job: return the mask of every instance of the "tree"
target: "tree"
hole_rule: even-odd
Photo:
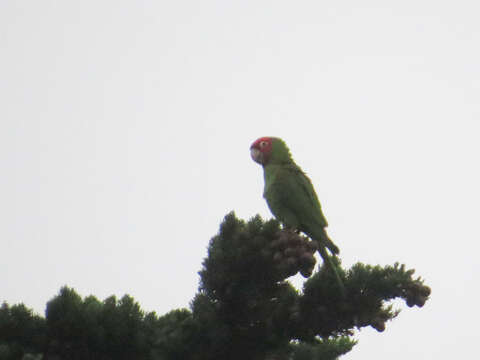
[[[200,287],[188,309],[177,309],[159,317],[153,312],[145,314],[131,296],[125,295],[119,300],[113,295],[102,302],[93,296],[83,298],[70,288],[62,287],[59,294],[48,302],[45,319],[35,315],[22,304],[10,306],[4,303],[0,309],[0,360],[7,359],[35,358],[35,354],[43,353],[43,360],[83,359],[208,360],[226,359],[279,360],[332,360],[352,350],[356,342],[350,338],[356,328],[371,326],[380,332],[385,330],[387,322],[400,314],[388,302],[395,298],[403,298],[409,306],[423,307],[431,292],[421,278],[412,278],[414,271],[398,264],[382,267],[357,263],[349,269],[342,269],[339,258],[332,258],[345,289],[340,291],[337,280],[330,268],[322,265],[314,272],[316,247],[309,239],[289,230],[282,229],[276,220],[265,221],[257,216],[246,222],[229,213],[221,224],[219,233],[212,238],[200,272]],[[288,282],[288,277],[300,272],[306,279],[300,292]]]
[[[10,306],[4,302],[0,308],[0,359],[4,360],[11,359],[20,359],[29,354],[34,354],[41,353],[43,345],[45,341],[45,333],[46,327],[45,320],[39,316],[34,314],[32,310],[27,308],[24,304]]]
[[[282,230],[276,220],[263,221],[258,215],[247,222],[237,219],[234,213],[229,213],[221,224],[219,234],[211,239],[207,257],[200,272],[201,281],[199,291],[191,304],[191,311],[172,312],[160,319],[163,333],[158,336],[157,349],[164,359],[188,359],[197,360],[230,359],[290,359],[294,360],[333,359],[351,350],[355,343],[350,337],[355,328],[370,326],[381,332],[385,330],[385,323],[398,315],[399,311],[392,308],[387,301],[397,298],[403,298],[409,306],[423,306],[431,291],[420,278],[412,279],[414,270],[406,270],[405,266],[397,264],[385,267],[357,264],[348,270],[341,269],[339,260],[334,258],[346,291],[346,297],[342,294],[331,271],[322,265],[314,275],[310,276],[315,263],[314,253],[315,247],[308,239],[288,230]],[[302,292],[298,292],[286,279],[299,272],[306,278]]]
[[[154,313],[149,314],[148,322],[144,321],[145,317],[138,303],[129,295],[125,295],[118,302],[115,296],[111,296],[101,302],[93,296],[89,296],[83,299],[72,289],[65,286],[60,291],[59,295],[48,302],[46,311],[47,339],[45,358],[56,357],[63,359],[149,359],[153,339],[147,339],[146,334],[153,334],[152,330],[146,328],[145,323],[152,327],[157,319]]]

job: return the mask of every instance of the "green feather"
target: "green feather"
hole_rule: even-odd
[[[264,177],[265,183],[264,192],[264,196],[270,209],[276,218],[282,222],[286,227],[296,229],[302,231],[321,244],[329,249],[332,253],[336,254],[339,252],[338,248],[328,237],[324,229],[328,224],[322,212],[319,201],[312,184],[310,180],[302,170],[292,159],[288,148],[282,140],[277,138],[273,138],[272,147],[272,151],[267,164],[264,165]]]
[[[325,248],[329,249],[331,253],[338,254],[339,250],[326,233],[325,228],[328,224],[322,212],[320,203],[310,180],[298,165],[293,161],[289,150],[284,141],[278,138],[272,138],[272,149],[267,161],[263,164],[265,185],[264,190],[264,196],[272,213],[285,227],[302,231],[319,244],[319,252],[324,261],[332,270],[339,284],[340,289],[344,294],[344,288],[335,266],[329,257]]]

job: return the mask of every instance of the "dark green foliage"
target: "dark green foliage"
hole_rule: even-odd
[[[49,356],[54,355],[64,359],[149,359],[151,349],[154,339],[153,331],[146,326],[156,320],[156,315],[150,314],[146,317],[138,304],[127,294],[118,301],[114,295],[101,302],[93,296],[89,296],[83,299],[71,288],[63,287],[58,295],[47,303],[46,316],[48,341],[45,353]]]
[[[27,354],[33,354],[42,352],[42,347],[45,340],[45,330],[46,328],[45,319],[33,314],[32,310],[21,304],[10,306],[4,302],[0,308],[0,359],[4,360],[11,359],[20,359]]]
[[[316,339],[311,343],[299,343],[292,345],[292,360],[332,360],[336,359],[341,355],[350,351],[356,343],[348,337],[340,337],[332,339]]]
[[[201,280],[200,293],[193,303],[193,314],[196,315],[196,302],[201,301],[208,304],[210,316],[208,321],[222,329],[220,338],[214,332],[207,341],[213,346],[210,352],[231,359],[261,359],[268,353],[280,347],[287,348],[291,337],[290,329],[282,325],[289,320],[290,313],[289,308],[296,303],[298,295],[295,289],[288,283],[281,280],[286,276],[275,266],[270,245],[278,238],[279,224],[274,220],[264,223],[258,215],[247,223],[237,219],[233,213],[227,215],[220,229],[220,233],[211,240],[208,257],[204,261],[203,268],[200,272]]]
[[[331,291],[333,284],[328,269],[322,268],[304,284],[304,294],[300,302],[301,316],[302,322],[308,325],[301,332],[300,338],[310,339],[318,335],[325,337],[332,335],[350,335],[355,327],[371,326],[379,331],[384,331],[386,321],[398,316],[398,311],[394,311],[386,302],[395,298],[404,298],[410,307],[413,298],[416,305],[421,307],[430,294],[430,289],[423,285],[422,279],[412,279],[413,270],[406,270],[404,265],[387,266],[383,268],[379,266],[373,266],[357,263],[349,271],[340,273],[348,295],[343,299]]]
[[[219,234],[210,241],[209,256],[205,259],[202,270],[200,291],[211,306],[211,321],[223,326],[224,346],[233,353],[222,354],[230,358],[268,358],[269,354],[289,354],[289,348],[294,359],[327,359],[334,358],[350,350],[354,343],[345,337],[353,334],[355,328],[371,326],[380,331],[385,330],[385,322],[399,314],[386,302],[397,297],[405,299],[408,305],[423,306],[430,293],[430,289],[423,285],[422,279],[412,279],[413,270],[406,270],[404,265],[398,265],[382,267],[357,264],[347,271],[342,269],[338,258],[333,257],[339,275],[345,286],[346,297],[338,290],[336,277],[323,264],[317,272],[305,282],[301,295],[284,279],[302,270],[302,263],[288,262],[288,258],[284,255],[287,247],[285,239],[292,236],[290,230],[281,230],[277,221],[263,222],[258,216],[246,223],[231,213],[224,218]],[[241,352],[241,347],[251,349],[251,353]],[[284,252],[278,262],[278,249]],[[289,267],[288,271],[282,271],[282,264]],[[295,339],[297,343],[293,348],[289,346]],[[308,250],[308,242],[300,246]],[[223,346],[217,343],[218,349]]]
[[[194,323],[191,312],[186,309],[174,310],[159,318],[156,327],[154,350],[154,359],[179,360],[193,358],[192,349],[198,351],[199,337],[199,333]]]
[[[4,303],[0,309],[0,360],[18,359],[71,360],[81,359],[106,360],[114,359],[191,360],[244,360],[333,360],[351,350],[355,343],[350,337],[355,328],[371,326],[379,331],[385,330],[385,322],[394,318],[398,313],[387,301],[397,298],[403,298],[409,306],[423,306],[431,291],[420,278],[412,279],[413,272],[398,264],[383,267],[357,264],[348,270],[341,269],[339,258],[331,257],[345,287],[345,295],[339,291],[336,278],[330,269],[322,265],[313,275],[315,245],[306,238],[290,230],[282,230],[276,220],[264,222],[258,215],[247,222],[238,219],[230,212],[225,218],[217,235],[212,238],[200,273],[200,288],[188,309],[174,310],[160,317],[153,313],[144,313],[132,297],[125,295],[119,301],[114,295],[100,302],[94,295],[83,298],[70,288],[64,287],[47,305],[45,319],[36,315],[22,304],[11,306]],[[300,272],[306,278],[302,292],[298,291],[287,281],[288,277]]]

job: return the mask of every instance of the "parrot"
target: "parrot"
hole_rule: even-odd
[[[285,228],[303,232],[317,243],[319,252],[323,260],[332,270],[343,293],[343,284],[328,254],[326,248],[334,255],[339,254],[339,249],[328,236],[325,229],[328,224],[311,181],[298,165],[294,162],[289,149],[284,141],[277,137],[262,137],[253,142],[250,148],[251,159],[263,166],[264,176],[264,197],[270,210],[276,219],[280,221]]]

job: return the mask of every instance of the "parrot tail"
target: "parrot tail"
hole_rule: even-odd
[[[319,245],[318,252],[319,252],[323,260],[331,270],[336,280],[341,294],[344,299],[346,297],[346,293],[344,285],[339,275],[337,270],[337,266],[333,263],[325,248],[325,247],[320,244]]]
[[[321,243],[318,245],[322,245],[329,249],[332,254],[337,255],[338,255],[340,251],[339,249],[328,236],[325,229],[323,227],[322,230],[319,234],[318,238],[316,239]]]

